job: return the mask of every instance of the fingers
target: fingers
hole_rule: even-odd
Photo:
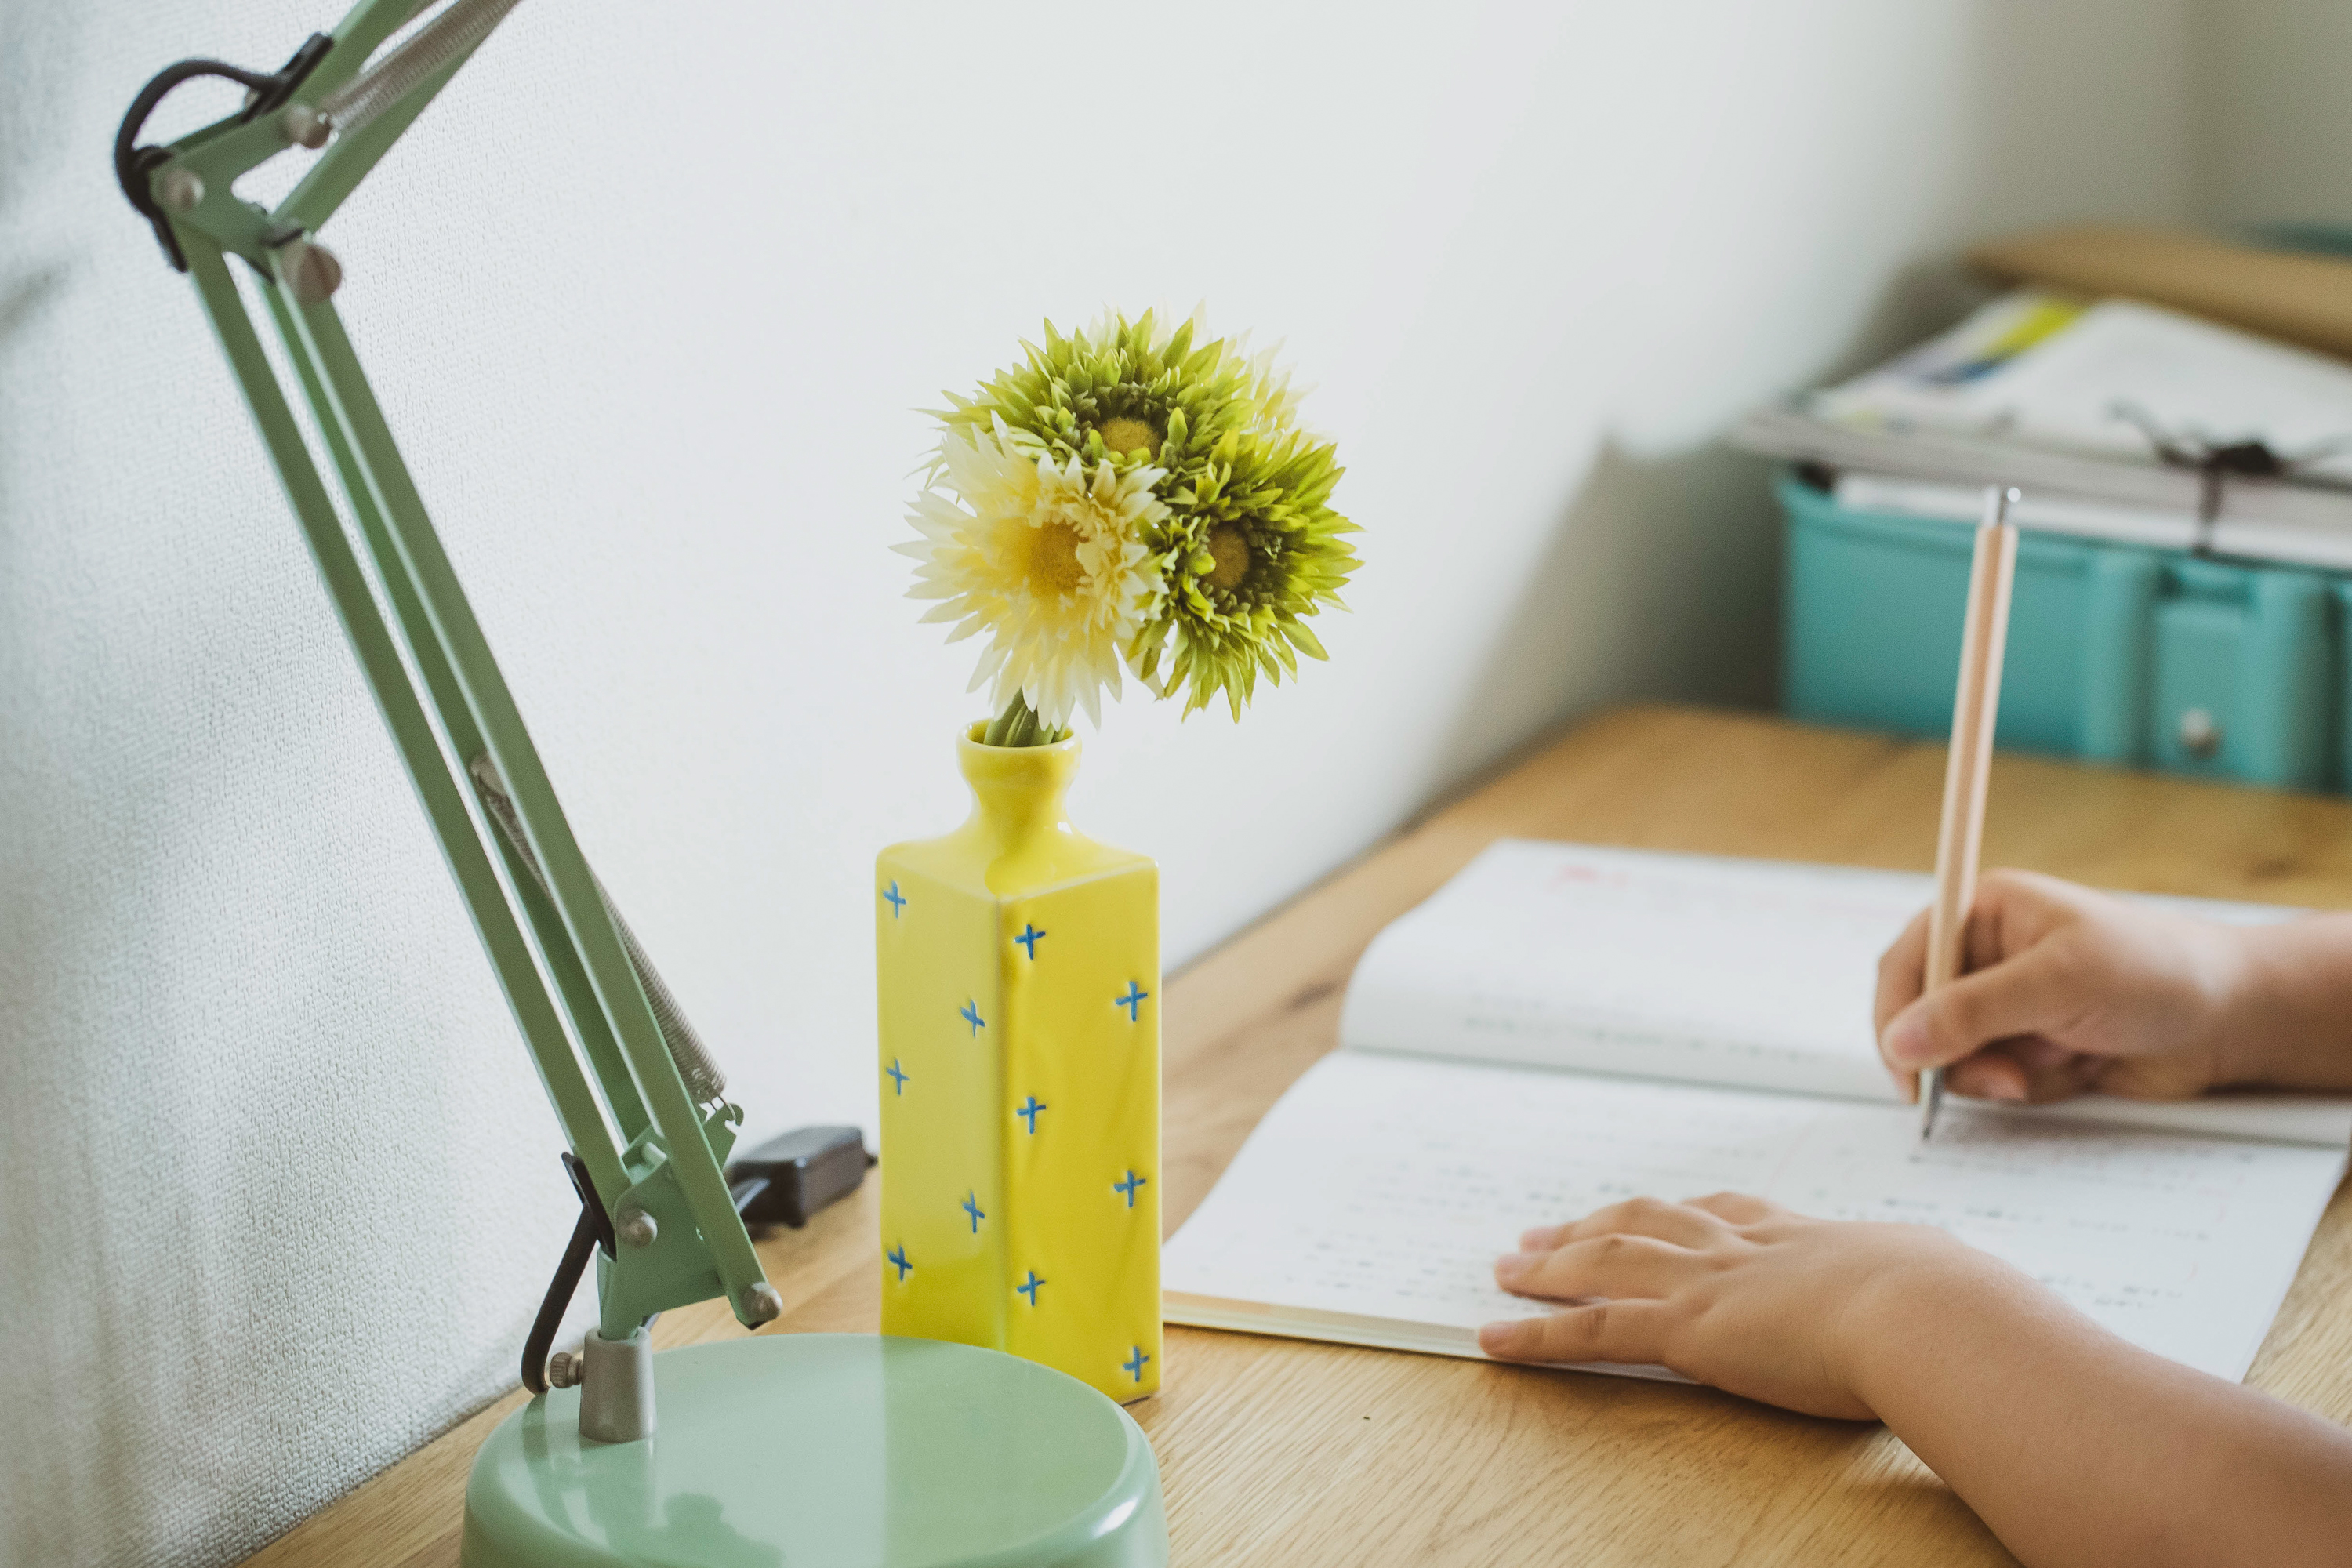
[[[1720,1192],[1677,1204],[1645,1195],[1604,1207],[1579,1220],[1527,1229],[1517,1243],[1522,1252],[1549,1251],[1576,1240],[1621,1232],[1646,1236],[1688,1247],[1702,1247],[1716,1237],[1715,1220],[1736,1226],[1751,1224],[1786,1212],[1766,1200],[1743,1194]]]
[[[1522,1234],[1519,1245],[1522,1251],[1547,1251],[1577,1240],[1615,1233],[1625,1233],[1651,1237],[1685,1246],[1700,1246],[1712,1236],[1713,1222],[1703,1214],[1693,1212],[1688,1205],[1669,1203],[1654,1197],[1643,1196],[1609,1205],[1578,1220],[1560,1225],[1533,1228]]]
[[[1550,1251],[1507,1254],[1495,1264],[1496,1279],[1505,1289],[1517,1294],[1570,1300],[1592,1298],[1655,1298],[1670,1293],[1677,1284],[1705,1265],[1701,1252],[1656,1238],[1620,1232],[1571,1241]]]
[[[1924,986],[1926,956],[1929,926],[1929,913],[1922,910],[1906,927],[1879,960],[1874,1010],[1874,1033],[1882,1037],[1890,1022],[1921,995]],[[1897,1081],[1908,1093],[1916,1088],[1916,1073],[1897,1071]]]
[[[1912,919],[1879,960],[1874,1010],[1874,1027],[1882,1032],[1892,1018],[1920,995],[1924,987],[1925,966],[1930,916],[1925,910]]]
[[[1881,1055],[1891,1068],[1906,1072],[1951,1064],[1998,1040],[2014,1037],[2056,1033],[2082,1006],[2081,984],[2059,942],[2043,942],[1981,971],[1965,975],[1907,1005],[1885,1029],[1881,1040]]]
[[[1743,1194],[1722,1192],[1689,1200],[1688,1206],[1704,1211],[1735,1226],[1754,1224],[1786,1213],[1780,1206],[1760,1198]]]
[[[2098,1083],[2108,1063],[2102,1058],[2084,1055],[2070,1055],[2064,1061],[2048,1064],[2026,1063],[2027,1081],[2024,1100],[2033,1104],[2044,1104],[2070,1099],[2089,1091]]]
[[[2101,1061],[2093,1086],[2102,1092],[2142,1100],[2177,1100],[2195,1098],[2214,1085],[2214,1074],[2204,1061],[2160,1057]]]
[[[1546,1317],[1486,1324],[1479,1332],[1479,1348],[1496,1359],[1545,1363],[1605,1362],[1643,1363],[1664,1362],[1671,1318],[1663,1304],[1647,1300],[1610,1300],[1566,1309]]]
[[[2069,1051],[2040,1038],[2005,1041],[1952,1065],[1946,1082],[1953,1093],[1979,1099],[2040,1104],[2072,1098],[2094,1088],[2109,1064],[2105,1059]]]
[[[1906,1101],[1916,1101],[1920,1068],[1947,1065],[2006,1033],[2021,1033],[2040,1026],[2040,1020],[1967,1026],[1945,1023],[1977,1037],[1964,1041],[1948,1035],[1921,1035],[1937,1021],[1921,1007],[1930,916],[1923,910],[1880,959],[1874,1016],[1883,1058]],[[1962,969],[1967,975],[1995,974],[2041,951],[2053,931],[2095,895],[2054,879],[2013,869],[1995,869],[1982,877],[1962,932]],[[1997,1066],[1975,1075],[1988,1089],[2000,1090],[2018,1081],[2021,1099],[2027,1091],[2018,1075]],[[1990,987],[1997,1004],[2003,988],[2037,978],[2029,973],[2005,975]],[[2012,994],[2011,1004],[2026,1005],[2029,1013],[2050,1010]],[[1943,1005],[1965,1008],[1972,1005],[1965,998]]]
[[[1906,926],[1879,960],[1874,1010],[1874,1032],[1882,1037],[1890,1021],[1919,997],[1924,988],[1926,954],[1930,926],[1930,913],[1923,910]],[[1895,1068],[1889,1062],[1890,1072],[1906,1104],[1916,1100],[1919,1078],[1916,1070]]]
[[[2028,1070],[2021,1063],[1997,1050],[1986,1050],[1955,1063],[1947,1070],[1946,1088],[1955,1095],[1988,1100],[2023,1102],[2029,1096]]]

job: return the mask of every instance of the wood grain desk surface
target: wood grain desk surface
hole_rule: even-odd
[[[1343,1564],[1977,1564],[2012,1561],[1971,1513],[1883,1428],[1791,1415],[1706,1390],[1172,1328],[1165,1391],[1134,1408],[1161,1463],[1177,1563],[1302,1568]],[[1498,837],[1515,836],[1929,870],[1943,750],[1743,715],[1643,707],[1590,721],[1364,858],[1170,981],[1165,1010],[1167,1218],[1171,1230],[1192,1212],[1271,1102],[1335,1041],[1340,995],[1353,963],[1374,933]],[[2109,887],[2326,907],[2352,907],[2352,805],[2003,756],[1995,763],[1985,864],[2026,866]],[[463,1489],[473,1452],[520,1393],[470,1419],[263,1550],[251,1564],[451,1568],[457,1563]],[[2340,1422],[2352,1416],[2352,1199],[2340,1191],[2248,1381]],[[857,1197],[761,1247],[787,1310],[767,1331],[874,1330],[879,1309],[875,1182]],[[656,1341],[679,1344],[741,1331],[715,1303],[664,1315]]]

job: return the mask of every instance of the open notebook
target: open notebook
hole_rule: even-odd
[[[1506,840],[1375,940],[1350,982],[1339,1050],[1307,1073],[1270,1111],[1165,1256],[1166,1317],[1181,1323],[1475,1357],[1480,1323],[1543,1310],[1495,1287],[1490,1266],[1527,1226],[1558,1222],[1635,1194],[1681,1198],[1725,1189],[1759,1194],[1813,1215],[1934,1223],[2019,1267],[2129,1341],[2231,1380],[2243,1376],[2282,1301],[2352,1143],[2352,1100],[2232,1095],[2168,1106],[2091,1097],[2061,1107],[2000,1110],[1949,1100],[1927,1144],[1877,1061],[1869,1018],[1876,957],[1932,891],[1926,877]],[[2235,921],[2282,918],[2290,911],[2202,903],[2201,913]],[[1664,1369],[1596,1368],[1658,1377]]]

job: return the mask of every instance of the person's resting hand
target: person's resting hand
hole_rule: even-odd
[[[1983,877],[1967,927],[1960,979],[1922,996],[1929,915],[1918,915],[1880,961],[1874,1014],[1882,1057],[1908,1095],[1921,1068],[1945,1067],[1948,1090],[1981,1099],[2044,1102],[2095,1089],[2137,1099],[2177,1099],[2258,1076],[2232,1057],[2231,1005],[2249,965],[2243,931],[2126,900],[2045,876],[1998,870]]]
[[[2126,1343],[2011,1268],[1929,1226],[1809,1219],[1753,1197],[1720,1194],[1682,1205],[1636,1198],[1569,1225],[1533,1229],[1495,1271],[1505,1289],[1568,1304],[1553,1316],[1486,1325],[1479,1347],[1500,1361],[1657,1363],[1730,1392],[1809,1414],[1879,1419],[1973,1508],[2029,1568],[2162,1568],[2168,1564],[2340,1564],[2352,1532],[2352,1436],[2334,1423]]]
[[[1574,1304],[1549,1316],[1489,1324],[1479,1334],[1480,1348],[1497,1359],[1554,1363],[1599,1362],[1656,1363],[1729,1392],[1813,1415],[1861,1419],[1875,1415],[1860,1355],[1889,1340],[1884,1322],[1918,1316],[1927,1303],[1980,1289],[2032,1292],[2030,1280],[1932,1226],[1812,1220],[1749,1195],[1721,1194],[1680,1204],[1643,1197],[1610,1206],[1574,1223],[1529,1230],[1496,1268],[1496,1281],[1514,1293]]]

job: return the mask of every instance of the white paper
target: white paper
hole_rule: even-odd
[[[1341,1043],[1354,1048],[1432,1055],[1895,1103],[1900,1099],[1875,1050],[1872,1010],[1877,959],[1933,894],[1931,878],[1886,871],[1507,840],[1491,847],[1431,899],[1381,932],[1359,965],[1343,1008]],[[2065,1116],[2231,1135],[2344,1144],[2352,1141],[2352,1098],[2230,1094],[2187,1102],[2148,1103],[2088,1096],[2067,1103]],[[2237,922],[2289,918],[2295,910],[2168,899],[2148,901]]]
[[[2198,544],[2199,522],[2191,513],[2075,498],[2037,489],[2026,492],[2008,509],[2007,520],[2025,531],[2142,544],[2157,548],[2187,551]],[[1976,523],[1983,512],[1983,487],[1846,470],[1838,476],[1832,492],[1839,505],[1855,510],[1895,513],[1947,521]],[[2337,529],[2325,537],[2340,552],[2342,563],[2352,564],[2352,539]]]
[[[1213,1191],[1169,1247],[1164,1268],[1171,1320],[1472,1355],[1478,1324],[1543,1310],[1495,1287],[1490,1268],[1528,1226],[1562,1222],[1633,1194],[1685,1198],[1725,1189],[1758,1194],[1816,1215],[1933,1223],[2021,1268],[2103,1324],[2147,1349],[2230,1379],[2242,1377],[2274,1315],[2345,1162],[2342,1148],[2226,1140],[2078,1122],[2018,1121],[1954,1106],[1924,1148],[1910,1110],[1855,1102],[1340,1051],[1317,1066],[1269,1112]]]
[[[2125,300],[2104,300],[2015,353],[2015,333],[2042,310],[2045,297],[2029,290],[2003,296],[1948,333],[1842,385],[1813,395],[1810,405],[1819,416],[1862,427],[1943,431],[2140,463],[2158,460],[2144,431],[2116,411],[2118,403],[2136,405],[2169,438],[2215,445],[2261,438],[2283,457],[2298,458],[2352,436],[2352,371],[2336,360],[2148,304]],[[2306,472],[2340,481],[2352,478],[2352,454],[2337,451],[2311,463]]]
[[[2160,549],[2187,550],[2196,546],[2201,531],[2188,497],[2173,510],[2079,498],[2039,487],[2028,489],[2009,510],[2008,520],[2026,531],[2143,544]],[[2247,493],[2242,483],[2223,495],[2223,508],[2208,542],[2217,553],[2342,570],[2352,567],[2352,532],[2343,517],[2252,515],[2241,504]],[[1974,524],[1983,513],[1983,487],[1848,470],[1840,474],[1832,492],[1841,506],[1861,510],[1895,513]]]

